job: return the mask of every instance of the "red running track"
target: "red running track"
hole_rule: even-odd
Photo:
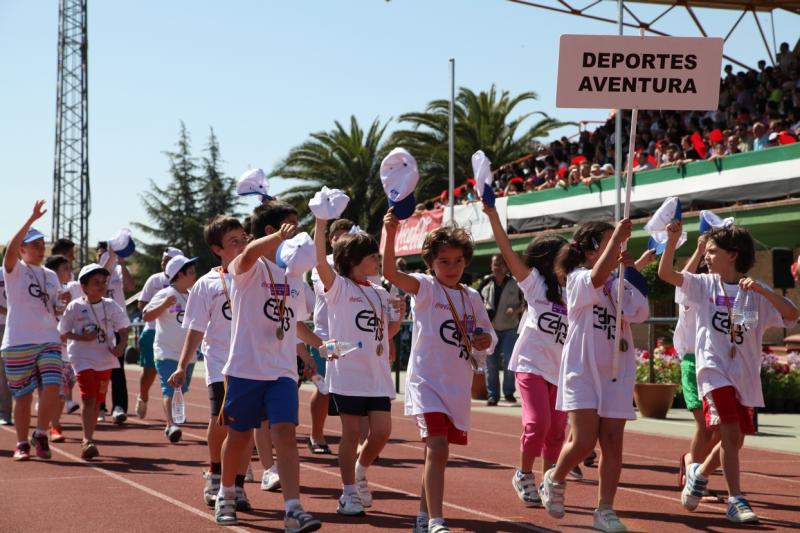
[[[203,435],[208,411],[205,386],[198,379],[186,397],[188,423],[184,427],[184,441],[171,445],[164,436],[158,389],[154,385],[147,420],[132,418],[122,427],[102,423],[96,435],[101,456],[90,463],[80,460],[80,416],[63,415],[66,443],[53,445],[53,460],[11,461],[15,440],[13,428],[0,427],[0,474],[4,496],[0,505],[0,532],[52,531],[75,532],[98,531],[218,531],[212,512],[202,501],[202,472],[208,461]],[[568,483],[566,518],[554,520],[541,508],[525,508],[514,493],[510,482],[518,456],[519,418],[475,411],[468,447],[453,446],[447,474],[445,516],[454,531],[504,532],[582,530],[591,529],[593,506],[596,500],[597,468],[584,468],[585,481]],[[323,521],[323,531],[410,531],[417,510],[423,450],[413,421],[403,416],[400,402],[393,404],[393,437],[369,475],[375,502],[365,517],[342,517],[335,513],[341,484],[335,455],[311,455],[304,444],[310,431],[308,409],[309,389],[302,388],[298,439],[301,456],[301,489],[303,506]],[[723,504],[704,504],[693,514],[682,509],[676,484],[678,456],[689,447],[686,439],[627,432],[625,443],[624,469],[615,507],[626,524],[634,531],[742,530],[725,520]],[[766,532],[800,528],[800,455],[744,448],[742,485],[762,524],[745,528]],[[281,494],[261,492],[256,482],[246,486],[254,511],[240,514],[237,531],[283,531]],[[340,424],[334,417],[327,424],[329,440],[335,452]],[[129,373],[129,391],[138,391],[138,374]],[[722,476],[713,476],[710,487],[721,490],[724,486]],[[254,463],[258,480],[261,473],[260,465]]]

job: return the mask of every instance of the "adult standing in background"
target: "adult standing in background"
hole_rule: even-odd
[[[503,373],[502,391],[505,401],[516,403],[515,392],[515,375],[507,369],[518,334],[517,331],[524,303],[517,283],[509,273],[502,256],[496,255],[491,258],[491,273],[482,280],[479,290],[498,338],[494,353],[487,358],[486,376],[487,396],[487,405],[496,406],[500,398],[500,369],[502,365]]]
[[[13,398],[7,382],[4,365],[0,356],[0,425],[11,425],[12,421],[13,403]],[[2,339],[4,333],[7,313],[7,306],[5,289],[4,272],[2,266],[0,266],[0,339]]]

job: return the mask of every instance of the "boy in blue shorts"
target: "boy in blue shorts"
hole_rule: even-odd
[[[231,345],[228,361],[223,369],[227,384],[222,416],[229,432],[223,449],[221,486],[216,500],[215,513],[217,524],[237,524],[235,479],[242,455],[250,445],[252,431],[268,418],[285,502],[285,532],[292,533],[315,531],[321,527],[321,522],[302,509],[299,498],[299,463],[295,427],[298,421],[297,360],[296,344],[301,341],[319,347],[322,341],[302,323],[297,321],[297,309],[305,307],[299,278],[287,276],[286,271],[275,263],[275,256],[279,243],[293,235],[298,221],[297,212],[293,207],[279,202],[269,202],[256,207],[251,218],[251,230],[254,238],[228,267],[233,279],[231,291],[232,322]],[[314,364],[310,357],[303,361],[313,372]]]

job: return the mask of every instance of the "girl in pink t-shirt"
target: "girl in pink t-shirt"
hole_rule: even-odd
[[[465,230],[452,225],[440,227],[427,235],[422,246],[422,257],[431,274],[405,274],[396,269],[394,246],[399,223],[391,208],[383,220],[386,235],[383,263],[383,273],[386,280],[414,297],[414,323],[406,384],[405,413],[415,417],[426,445],[422,495],[414,531],[427,531],[431,533],[449,533],[443,517],[444,477],[451,443],[466,445],[471,403],[470,393],[474,369],[483,366],[478,359],[485,359],[485,354],[493,349],[497,339],[478,291],[462,286],[460,280],[473,255],[473,245],[470,234]]]
[[[517,386],[521,396],[523,429],[520,446],[520,463],[512,479],[512,483],[520,499],[528,506],[536,506],[541,504],[532,469],[536,458],[542,456],[542,474],[558,460],[564,440],[566,413],[556,409],[557,386],[563,346],[567,335],[567,309],[560,284],[554,268],[554,262],[559,251],[567,241],[558,235],[543,235],[531,241],[526,249],[523,262],[513,249],[495,208],[484,206],[484,211],[489,219],[498,246],[508,267],[522,290],[527,304],[526,318],[513,351],[508,369],[514,372]]]

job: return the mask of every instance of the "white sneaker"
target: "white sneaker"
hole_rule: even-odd
[[[80,405],[79,403],[72,400],[68,400],[66,403],[65,408],[67,414],[71,414],[79,410],[80,409]]]
[[[368,482],[366,478],[361,479],[356,479],[357,491],[362,503],[363,507],[367,508],[371,507],[373,502],[373,498],[370,490],[369,489]]]
[[[742,496],[728,498],[726,518],[730,521],[737,523],[757,523],[759,520],[757,516],[753,511],[748,501]]]
[[[138,395],[137,398],[135,410],[136,414],[140,419],[144,419],[146,415],[147,411],[147,402],[143,400]]]
[[[708,483],[708,479],[700,479],[699,469],[701,465],[697,463],[692,463],[687,467],[685,485],[681,493],[681,502],[684,508],[690,511],[694,511],[698,506]]]
[[[339,504],[337,509],[337,513],[350,516],[359,515],[365,515],[364,507],[357,492],[347,494],[342,494],[339,500]]]
[[[450,533],[451,530],[450,530],[446,524],[436,524],[428,529],[429,533]]]
[[[244,478],[245,482],[253,482],[254,480],[254,474],[252,466],[252,464],[248,464],[248,467]]]
[[[422,515],[418,514],[415,519],[414,529],[413,527],[412,533],[428,533],[428,526],[429,520],[428,515]]]
[[[263,472],[261,483],[261,490],[266,491],[277,491],[280,487],[280,477],[274,464],[273,466]]]
[[[533,473],[523,474],[520,470],[516,470],[515,474],[512,477],[512,484],[519,498],[526,506],[530,507],[541,506],[542,501],[537,489]]]
[[[107,413],[106,411],[101,409],[102,410],[99,410],[97,418],[97,422],[105,422]]]
[[[217,474],[213,474],[209,473],[204,473],[205,483],[203,494],[204,502],[210,507],[214,507],[221,481],[221,475]]]
[[[114,422],[118,425],[124,423],[127,419],[127,415],[121,406],[115,406],[112,411],[111,417]]]
[[[564,499],[566,483],[555,483],[550,479],[554,469],[550,469],[544,475],[542,484],[540,486],[540,495],[542,504],[551,516],[555,518],[563,518],[565,513],[564,506]]]
[[[627,527],[621,522],[613,509],[607,508],[602,509],[597,509],[594,511],[593,522],[593,527],[594,529],[608,533],[619,533],[628,531]]]
[[[165,428],[165,434],[171,443],[175,443],[179,442],[182,436],[182,431],[177,425],[172,425]]]

